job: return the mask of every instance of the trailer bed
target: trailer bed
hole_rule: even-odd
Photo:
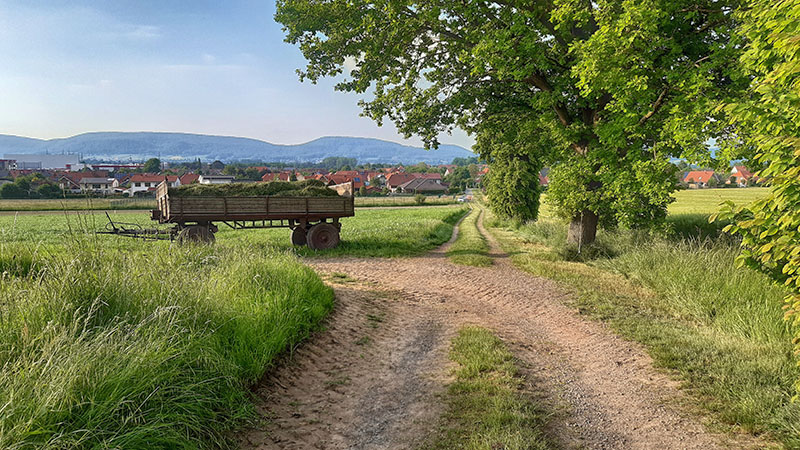
[[[170,196],[167,182],[162,182],[158,187],[156,193],[157,209],[152,210],[152,219],[162,224],[176,224],[171,234],[181,241],[186,240],[208,242],[213,240],[217,228],[214,222],[223,223],[234,229],[286,227],[292,230],[291,240],[296,245],[307,245],[315,249],[333,248],[339,243],[340,218],[354,216],[354,197],[348,196],[302,197],[262,196],[190,196],[184,197]],[[352,184],[346,187],[352,193]]]
[[[272,196],[256,197],[170,197],[166,195],[158,198],[157,220],[161,223],[169,223],[223,221],[254,221],[292,219],[313,222],[323,219],[349,217],[354,215],[354,203],[352,197],[276,197]]]

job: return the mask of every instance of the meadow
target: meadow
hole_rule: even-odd
[[[466,211],[466,207],[452,205],[420,208],[370,209],[357,212],[355,217],[342,219],[341,242],[339,247],[320,253],[304,247],[294,248],[289,239],[290,231],[285,228],[242,230],[232,230],[221,223],[216,237],[219,245],[242,246],[294,253],[301,256],[334,256],[343,255],[375,257],[409,256],[422,253],[444,243],[450,238],[453,226]],[[56,212],[44,214],[12,214],[0,215],[0,241],[8,243],[17,242],[31,247],[58,245],[77,236],[84,240],[87,231],[102,231],[108,222],[104,212]],[[133,250],[148,246],[159,248],[172,248],[168,241],[148,241],[109,235],[92,235],[91,239],[103,246],[123,250]],[[138,211],[108,212],[114,222],[134,223],[146,228],[158,227],[166,229],[170,226],[160,226],[149,219],[149,213]]]
[[[168,241],[150,242],[92,233],[104,227],[105,216],[94,212],[0,216],[0,448],[214,448],[230,444],[231,431],[255,416],[248,389],[274,364],[278,356],[290,350],[316,329],[333,306],[333,292],[296,256],[315,253],[305,249],[291,249],[288,229],[235,231],[222,229],[214,246],[178,246]],[[368,210],[343,221],[342,246],[325,255],[393,256],[419,254],[448,240],[464,207],[444,207]],[[114,220],[150,224],[145,213],[114,213]]]
[[[791,448],[800,448],[800,404],[792,402],[795,382],[800,376],[797,360],[792,354],[791,331],[783,320],[782,300],[786,292],[760,274],[737,266],[738,241],[720,232],[721,224],[708,224],[708,216],[717,210],[720,202],[729,199],[742,205],[766,194],[766,189],[747,188],[681,191],[672,205],[665,230],[647,233],[629,230],[601,231],[594,249],[578,254],[566,244],[566,225],[546,213],[538,222],[520,225],[508,224],[490,218],[493,232],[518,267],[533,274],[555,279],[573,293],[571,303],[582,314],[607,323],[620,334],[645,346],[657,365],[680,379],[694,400],[691,407],[702,409],[711,414],[716,427],[729,431],[761,435]]]
[[[10,212],[21,211],[56,211],[111,210],[147,210],[155,208],[155,198],[120,198],[86,197],[84,198],[47,199],[0,199],[0,211]],[[355,197],[355,205],[360,208],[377,207],[420,206],[414,196],[381,196],[379,197]],[[458,196],[448,195],[441,196],[426,196],[423,206],[436,206],[456,204]]]

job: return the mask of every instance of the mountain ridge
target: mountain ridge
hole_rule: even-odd
[[[412,164],[420,162],[431,164],[450,163],[453,158],[475,156],[472,152],[460,146],[444,144],[434,151],[375,138],[344,136],[325,136],[300,144],[275,144],[252,138],[176,132],[100,132],[84,133],[66,138],[41,139],[5,134],[0,134],[0,154],[75,153],[81,154],[84,159],[93,161],[110,160],[120,161],[127,160],[141,161],[155,156],[165,160],[193,160],[199,158],[204,161],[221,160],[226,162],[243,161],[288,162],[317,162],[327,157],[355,157],[359,163],[393,163]]]

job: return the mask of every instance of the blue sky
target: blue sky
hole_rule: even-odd
[[[90,131],[175,131],[252,137],[275,143],[300,143],[325,135],[365,136],[418,145],[419,139],[403,140],[390,122],[379,128],[370,120],[359,116],[358,95],[332,91],[332,79],[316,84],[300,83],[294,71],[305,63],[298,49],[284,42],[280,25],[274,22],[274,1],[138,0],[83,1],[79,0],[16,1],[0,0],[0,113],[0,133],[43,138],[63,137]],[[440,141],[470,147],[474,141],[462,132],[442,136]]]

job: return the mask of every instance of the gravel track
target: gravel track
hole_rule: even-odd
[[[494,265],[486,269],[451,264],[444,255],[449,243],[425,256],[404,259],[346,258],[308,260],[309,264],[322,274],[346,274],[351,278],[334,285],[338,303],[325,331],[300,348],[288,363],[272,373],[257,389],[264,425],[243,433],[240,440],[243,448],[354,448],[408,448],[416,446],[434,429],[441,408],[439,398],[449,378],[448,344],[459,327],[469,323],[491,328],[508,344],[522,368],[527,392],[552,412],[546,431],[556,446],[563,448],[625,449],[702,449],[756,447],[749,439],[734,441],[730,436],[709,433],[700,420],[677,407],[683,395],[675,381],[652,368],[652,360],[639,345],[621,339],[599,323],[586,320],[562,302],[568,294],[550,280],[529,275],[516,269],[483,226],[481,217],[479,228],[490,244]]]

